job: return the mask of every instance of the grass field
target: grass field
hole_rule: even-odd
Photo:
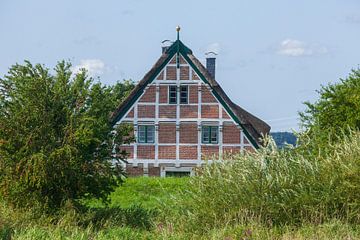
[[[138,204],[147,209],[152,208],[158,208],[167,203],[171,200],[171,197],[182,191],[186,190],[187,185],[189,181],[189,177],[177,178],[162,178],[142,177],[140,178],[127,178],[124,184],[120,187],[115,190],[110,196],[111,201],[110,204],[111,207],[121,207],[126,208],[132,206],[130,205]],[[93,207],[105,207],[100,201],[93,200],[86,203],[89,205]]]
[[[176,222],[166,222],[163,217],[154,217],[155,224],[148,230],[136,227],[131,227],[121,224],[118,226],[115,224],[105,224],[99,229],[91,225],[85,227],[79,226],[72,220],[71,213],[65,214],[58,222],[51,224],[49,219],[45,218],[35,221],[28,216],[23,220],[18,219],[23,213],[12,212],[3,205],[0,208],[0,239],[95,239],[224,239],[228,240],[237,239],[360,239],[360,227],[350,225],[335,221],[322,224],[315,226],[311,224],[297,227],[289,226],[278,226],[268,227],[255,223],[249,223],[245,225],[238,224],[214,228],[204,233],[189,232],[182,229],[175,229]],[[171,204],[173,197],[178,197],[180,192],[186,191],[190,183],[189,178],[142,178],[130,178],[110,196],[111,200],[110,207],[130,208],[135,204],[139,204],[146,209],[156,209],[160,211],[164,210],[162,206]],[[98,201],[90,201],[86,203],[92,207],[97,207],[101,208],[105,206]],[[211,202],[204,208],[210,208],[214,207]],[[160,214],[164,215],[164,211]]]

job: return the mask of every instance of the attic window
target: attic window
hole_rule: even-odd
[[[188,102],[188,87],[186,84],[185,86],[181,86],[180,89],[180,104],[187,104]]]
[[[169,86],[169,104],[177,104],[177,86]]]

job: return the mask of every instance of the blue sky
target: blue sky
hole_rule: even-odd
[[[303,101],[316,101],[317,97],[315,90],[326,84],[346,77],[352,68],[358,68],[360,61],[360,0],[277,0],[269,1],[261,0],[207,1],[203,0],[193,1],[184,0],[180,1],[113,0],[99,1],[64,0],[60,1],[40,0],[0,0],[0,76],[6,74],[9,67],[15,63],[22,63],[24,59],[53,68],[57,61],[64,59],[72,62],[75,67],[83,66],[88,68],[90,73],[105,83],[110,84],[118,80],[127,79],[140,80],[161,54],[161,40],[176,38],[175,26],[180,25],[182,29],[180,38],[190,48],[199,59],[203,61],[205,57],[204,53],[210,50],[218,52],[216,78],[234,102],[266,121],[272,126],[273,131],[297,129],[297,112],[304,109]]]

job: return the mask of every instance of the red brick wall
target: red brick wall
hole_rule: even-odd
[[[198,103],[198,86],[196,85],[189,85],[189,103]]]
[[[159,123],[158,134],[159,134],[158,138],[159,143],[176,143],[176,124],[174,123]]]
[[[240,129],[234,124],[224,124],[223,129],[223,143],[226,144],[240,144]]]
[[[138,145],[137,148],[137,157],[140,159],[154,159],[155,157],[155,146],[149,145]]]
[[[181,54],[180,56],[180,64],[187,64],[187,63]]]
[[[205,160],[209,160],[216,159],[218,158],[219,150],[219,146],[201,146],[201,152],[202,154],[201,159]]]
[[[176,118],[176,105],[163,105],[159,106],[159,117],[162,118]]]
[[[134,176],[132,177],[139,176],[143,176],[144,173],[143,168],[144,167],[134,167],[130,164],[129,164],[127,165],[126,166],[126,171],[129,176]]]
[[[201,117],[204,118],[218,118],[219,116],[219,109],[218,105],[202,105],[201,108]]]
[[[196,104],[195,106],[191,105],[181,105],[180,108],[180,118],[197,118],[198,116],[198,107]]]
[[[179,158],[182,159],[197,159],[197,146],[179,146]]]
[[[187,64],[187,63],[181,54],[179,58],[180,64]],[[170,64],[176,64],[176,55],[171,59]]]
[[[249,143],[248,139],[244,136],[244,142],[245,144],[249,144]]]
[[[168,103],[168,86],[160,85],[159,88],[159,103]]]
[[[138,118],[154,118],[155,116],[155,106],[153,105],[138,105]]]
[[[158,75],[157,80],[164,80],[164,71],[160,71],[162,72]]]
[[[134,149],[133,146],[119,146],[118,150],[120,151],[118,152],[122,151],[126,151],[127,155],[128,153],[127,158],[133,158]]]
[[[176,146],[158,146],[158,155],[159,159],[176,159]]]
[[[217,102],[217,101],[212,94],[208,89],[207,87],[203,85],[202,88],[202,95],[201,97],[202,103],[212,103]]]
[[[230,119],[230,117],[223,108],[222,111],[222,118],[226,119]]]
[[[153,85],[148,88],[140,99],[139,102],[155,102],[156,100],[156,87],[157,86]]]
[[[189,66],[180,66],[180,80],[189,80]]]
[[[241,148],[240,146],[238,147],[233,146],[229,147],[223,147],[223,154],[225,158],[227,155],[238,154],[241,152]]]
[[[153,176],[160,176],[160,167],[149,167],[148,170],[148,176],[152,177]]]
[[[200,80],[198,76],[195,72],[196,71],[192,70],[192,79],[195,80]]]
[[[197,123],[181,123],[180,126],[180,143],[198,143],[198,132]]]
[[[176,70],[176,66],[167,66],[167,69],[166,80],[177,80]]]
[[[170,61],[169,63],[172,64],[176,64],[176,54]]]

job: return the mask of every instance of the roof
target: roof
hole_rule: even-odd
[[[193,55],[191,50],[187,47],[179,40],[177,40],[164,52],[150,70],[136,86],[129,95],[118,107],[113,113],[111,117],[111,121],[114,125],[122,118],[141,95],[148,84],[151,83],[177,52],[180,52],[181,54],[203,81],[211,87],[213,93],[217,99],[224,107],[231,116],[242,128],[249,141],[257,148],[262,144],[261,137],[269,134],[270,126],[266,123],[248,112],[236,104],[232,102],[214,78],[210,74],[197,58]]]

